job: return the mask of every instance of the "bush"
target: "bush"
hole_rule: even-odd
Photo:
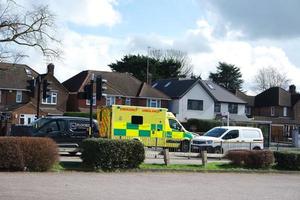
[[[89,118],[90,116],[90,114],[89,113],[81,112],[66,112],[65,111],[64,116],[77,117],[82,117]],[[96,113],[93,113],[92,115],[95,120],[97,118]]]
[[[189,119],[185,124],[185,128],[188,130],[196,132],[206,132],[211,129],[217,126],[221,126],[223,124],[219,121],[215,120],[207,120],[193,119]]]
[[[298,170],[300,169],[300,152],[296,152],[280,151],[275,151],[274,154],[276,166],[283,169]]]
[[[116,140],[96,138],[92,138],[84,140],[81,146],[82,150],[81,157],[84,165],[90,167],[97,169],[109,170],[120,169],[127,169],[136,168],[144,161],[145,157],[145,153],[143,144],[139,141],[131,140]]]
[[[227,157],[232,163],[238,166],[243,166],[251,168],[267,168],[271,166],[274,162],[274,157],[272,152],[268,150],[233,150],[228,152]]]
[[[2,137],[0,140],[0,170],[11,171],[22,171],[26,170],[31,171],[46,171],[50,169],[58,160],[58,149],[56,143],[52,140],[48,138],[43,138],[21,137]]]

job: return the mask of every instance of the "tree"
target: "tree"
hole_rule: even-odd
[[[53,57],[57,57],[61,54],[60,50],[54,47],[55,45],[59,44],[59,40],[54,37],[55,30],[54,32],[55,24],[54,15],[50,12],[47,5],[34,6],[31,10],[25,10],[22,6],[17,4],[14,0],[0,0],[0,62],[5,61],[11,59],[17,59],[21,57],[26,56],[22,51],[22,47],[36,48],[42,52],[44,56]]]
[[[215,73],[210,72],[209,79],[210,79],[219,85],[229,90],[234,90],[243,88],[242,87],[242,83],[244,82],[242,78],[242,75],[239,68],[234,65],[225,63],[226,62],[219,62],[219,66],[217,68],[217,72]]]
[[[192,70],[191,65],[189,68],[183,65],[184,56],[181,57],[173,55],[175,57],[171,57],[171,54],[165,55],[167,54],[161,55],[162,51],[155,51],[155,57],[152,51],[151,56],[137,55],[126,55],[120,60],[122,61],[117,61],[108,65],[114,72],[127,72],[133,74],[137,78],[142,81],[147,82],[147,64],[149,67],[149,72],[148,76],[152,81],[160,79],[174,78],[181,77],[185,77],[190,75]],[[160,55],[157,54],[160,53]]]
[[[290,80],[289,80],[284,72],[281,72],[274,67],[268,66],[270,67],[263,68],[258,71],[254,78],[256,85],[256,89],[260,91],[263,91],[272,87],[276,87],[287,88],[290,82]]]

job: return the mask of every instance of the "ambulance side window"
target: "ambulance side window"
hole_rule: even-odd
[[[131,119],[131,123],[134,124],[143,124],[143,116],[132,116]]]
[[[169,125],[172,130],[181,131],[182,129],[181,125],[175,120],[173,119],[169,119]]]

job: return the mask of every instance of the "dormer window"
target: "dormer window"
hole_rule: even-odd
[[[22,101],[22,91],[16,91],[16,103],[21,103]]]

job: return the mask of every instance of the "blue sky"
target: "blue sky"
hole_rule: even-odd
[[[65,51],[61,60],[48,60],[44,58],[36,51],[28,50],[29,57],[22,61],[42,73],[45,72],[46,64],[52,62],[56,65],[55,74],[59,80],[63,81],[85,69],[102,70],[110,70],[107,65],[121,58],[127,54],[145,54],[148,46],[154,49],[176,49],[187,53],[191,61],[195,74],[201,75],[205,80],[210,72],[215,72],[218,62],[227,62],[240,67],[245,82],[242,88],[251,93],[255,93],[255,82],[254,77],[260,68],[271,66],[286,74],[293,84],[300,87],[300,80],[298,76],[300,72],[300,58],[298,54],[300,46],[300,1],[296,0],[215,0],[211,1],[205,0],[78,0],[47,0],[49,1],[38,1],[43,4],[48,4],[57,19],[57,36],[62,42],[61,48]],[[18,0],[19,4],[26,4],[29,8],[33,1],[27,0]]]

